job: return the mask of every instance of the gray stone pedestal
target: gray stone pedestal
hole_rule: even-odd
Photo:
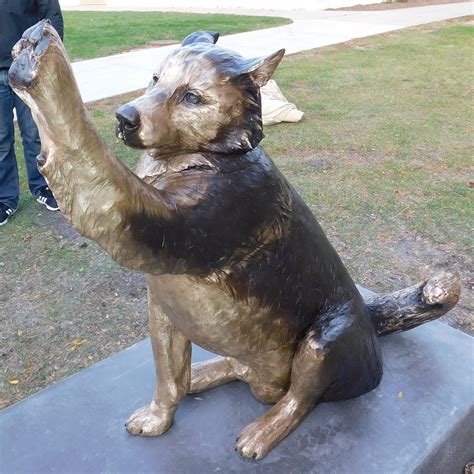
[[[149,402],[154,388],[154,370],[149,339],[137,344],[0,412],[0,473],[199,473],[298,473],[305,472],[320,473],[381,474],[392,473],[461,474],[466,463],[474,457],[473,368],[473,338],[440,323],[434,322],[406,333],[383,338],[384,376],[381,385],[372,392],[351,401],[321,404],[294,432],[260,462],[246,461],[234,452],[235,439],[241,428],[269,409],[253,399],[246,384],[235,382],[198,395],[189,395],[178,410],[174,424],[166,434],[155,439],[130,436],[124,429],[124,421],[135,409]],[[212,355],[194,347],[193,361],[204,360]]]

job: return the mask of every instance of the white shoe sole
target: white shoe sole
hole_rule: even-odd
[[[45,206],[48,210],[53,211],[58,211],[59,209],[59,207],[54,208],[49,206],[49,205],[42,201],[38,198],[37,197],[37,202]]]

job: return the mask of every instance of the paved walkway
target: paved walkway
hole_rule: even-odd
[[[289,17],[293,20],[292,24],[274,28],[226,36],[219,39],[220,45],[238,52],[247,57],[266,55],[285,47],[288,55],[302,51],[414,26],[474,14],[474,3],[468,2],[405,9],[365,12],[355,12],[327,11],[313,12],[279,11],[277,15]],[[88,102],[129,92],[146,87],[154,69],[176,46],[143,49],[121,54],[83,61],[75,62],[73,67],[84,101]]]
[[[241,0],[237,2],[233,0],[132,0],[107,0],[106,5],[98,4],[80,5],[80,0],[60,0],[62,9],[92,11],[177,11],[207,13],[242,14],[252,14],[259,9],[265,16],[285,10],[320,11],[332,8],[341,8],[355,5],[380,3],[384,0],[291,0],[291,3],[287,0]]]

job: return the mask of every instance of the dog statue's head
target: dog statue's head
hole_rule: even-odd
[[[283,49],[265,58],[246,59],[236,53],[216,46],[218,34],[211,32],[195,32],[185,38],[180,47],[173,51],[157,69],[144,95],[120,107],[117,111],[117,136],[130,146],[149,150],[149,154],[153,156],[190,152],[243,153],[255,148],[263,138],[261,112],[260,87],[266,84],[285,53]]]

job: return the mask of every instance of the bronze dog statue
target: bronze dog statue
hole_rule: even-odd
[[[235,379],[247,382],[256,399],[274,405],[265,415],[242,430],[235,448],[246,458],[260,459],[295,428],[319,401],[350,399],[376,388],[383,374],[378,336],[414,327],[441,315],[456,305],[460,290],[457,278],[445,272],[413,287],[389,295],[363,300],[344,265],[304,202],[259,145],[262,134],[259,88],[266,83],[284,55],[283,49],[266,58],[249,60],[215,45],[218,34],[207,32],[193,33],[158,67],[145,95],[117,109],[117,135],[128,145],[146,150],[135,174],[117,159],[97,134],[83,104],[61,39],[46,20],[28,29],[13,50],[14,61],[9,72],[11,86],[30,106],[41,134],[42,150],[38,163],[59,203],[62,212],[83,235],[95,240],[116,260],[126,267],[147,273],[150,332],[156,364],[157,386],[151,404],[135,412],[126,423],[129,433],[151,436],[163,434],[170,426],[175,412],[186,393],[203,391]],[[191,341],[222,356],[191,366]]]

